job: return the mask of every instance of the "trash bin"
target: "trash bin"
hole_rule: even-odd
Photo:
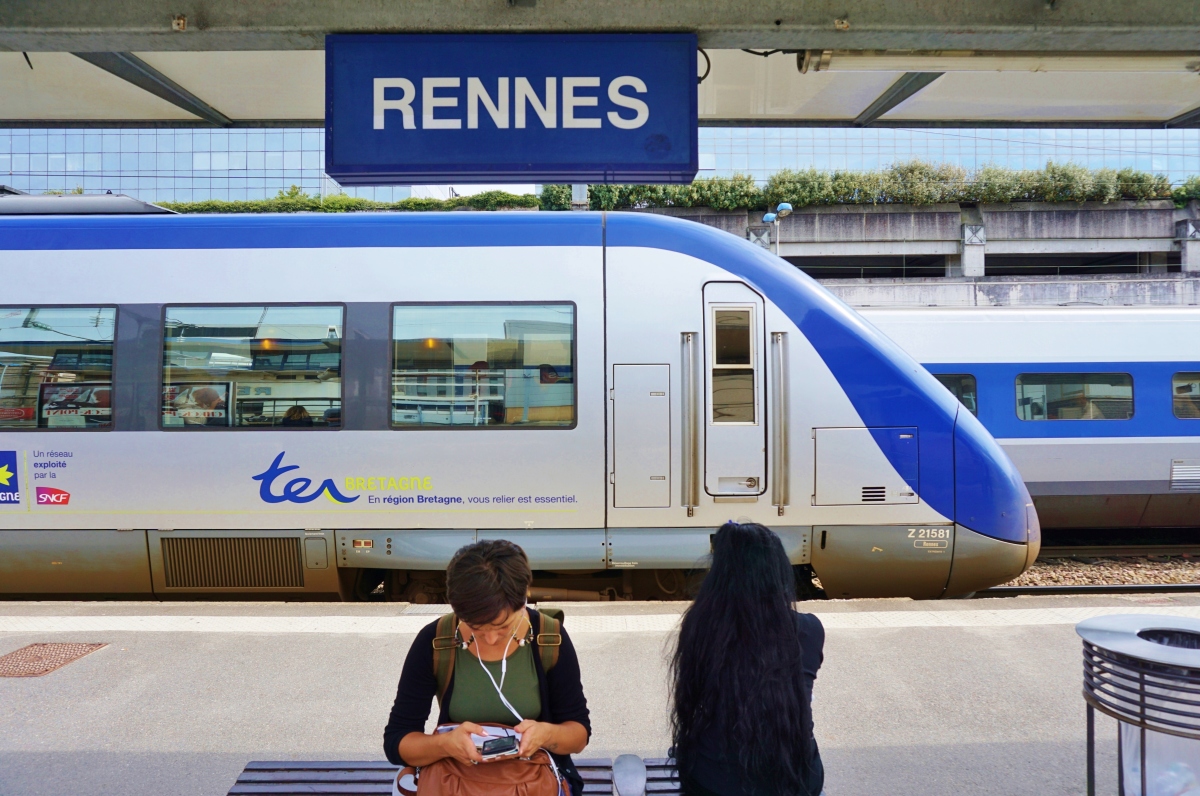
[[[1095,710],[1118,720],[1119,793],[1124,796],[1200,796],[1200,619],[1149,615],[1110,615],[1079,622],[1075,629],[1083,641],[1084,677],[1083,695],[1087,704],[1087,794],[1095,795]]]

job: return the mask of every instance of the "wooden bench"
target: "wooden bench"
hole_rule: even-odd
[[[275,796],[329,796],[348,794],[354,796],[390,796],[398,768],[384,761],[256,761],[248,763],[229,792],[229,796],[248,796],[252,794],[271,794]],[[615,761],[608,759],[581,759],[574,761],[585,783],[585,796],[676,796],[681,792],[673,761],[666,759],[642,759],[633,755],[621,755]]]

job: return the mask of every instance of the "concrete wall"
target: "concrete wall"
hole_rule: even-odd
[[[821,284],[851,306],[979,306],[983,307],[1092,305],[1099,306],[1193,306],[1200,305],[1200,280],[1181,274],[1169,274],[1151,277],[1138,274],[1129,275],[1056,277],[1015,277],[907,279],[824,279]]]
[[[1160,256],[1180,251],[1183,272],[1200,275],[1200,201],[1178,209],[1168,199],[1143,202],[1123,201],[1108,203],[1017,203],[981,206],[948,204],[923,207],[899,205],[854,205],[801,208],[778,222],[778,230],[761,222],[761,211],[718,211],[707,208],[667,208],[648,211],[704,223],[739,236],[770,241],[782,257],[946,255],[948,277],[984,277],[987,254],[1084,254],[1135,253],[1152,257],[1145,260],[1150,273],[1166,271]]]

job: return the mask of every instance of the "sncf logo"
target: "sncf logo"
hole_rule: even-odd
[[[70,500],[70,493],[64,490],[47,487],[36,487],[36,501],[38,505],[48,505],[61,506],[68,505]]]

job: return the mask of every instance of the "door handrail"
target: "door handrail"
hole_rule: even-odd
[[[787,332],[771,332],[772,352],[772,366],[771,370],[772,386],[771,396],[772,410],[772,439],[771,464],[772,504],[777,507],[779,517],[784,515],[786,506],[790,504],[789,485],[789,421]]]
[[[698,478],[700,470],[699,461],[698,427],[699,415],[699,390],[697,384],[699,370],[696,364],[696,342],[698,332],[682,332],[681,337],[681,374],[682,388],[681,433],[682,463],[681,469],[682,483],[681,503],[687,510],[687,514],[690,518],[699,502]]]

